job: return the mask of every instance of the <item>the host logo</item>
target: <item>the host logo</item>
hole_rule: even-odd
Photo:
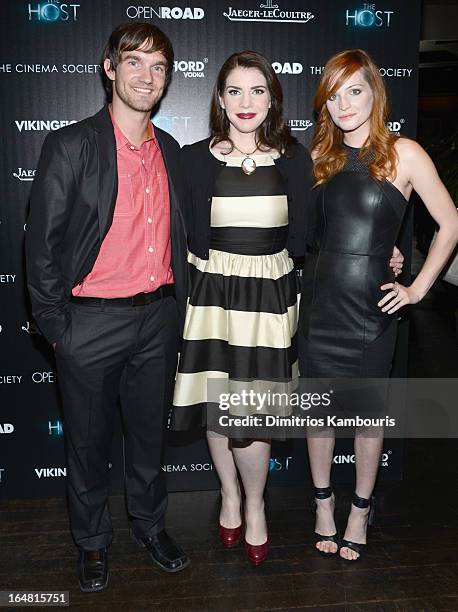
[[[8,423],[1,424],[0,422],[0,434],[10,434],[14,432],[14,427],[12,424]]]
[[[50,436],[62,436],[63,434],[63,428],[61,423],[58,419],[54,424],[50,421],[48,421],[48,432]]]
[[[365,28],[372,27],[390,27],[392,15],[395,13],[391,10],[376,10],[376,4],[363,4],[363,7],[358,9],[346,9],[346,26],[361,27]]]
[[[20,167],[19,167],[17,171],[12,173],[13,177],[21,181],[33,181],[34,179],[35,174],[36,170],[34,169],[24,169]]]
[[[174,63],[174,72],[181,72],[185,78],[201,78],[205,77],[205,67],[208,62],[208,58],[204,57],[203,60],[176,60]]]
[[[166,131],[171,132],[181,130],[187,130],[190,123],[191,117],[189,116],[171,116],[160,114],[154,118],[154,124],[160,128]]]
[[[33,382],[36,383],[54,383],[55,381],[55,375],[53,371],[47,371],[49,372],[44,371],[42,372],[38,371],[33,373],[31,377]]]
[[[28,3],[28,15],[29,21],[57,22],[58,21],[76,21],[78,17],[78,11],[80,4],[61,3],[60,0],[48,0],[48,2]]]
[[[154,19],[155,17],[159,19],[173,19],[177,20],[184,19],[188,19],[199,20],[204,18],[205,12],[203,8],[193,7],[195,8],[185,7],[186,8],[162,6],[155,8],[148,6],[129,6],[126,10],[126,14],[131,19]]]
[[[271,458],[269,460],[269,472],[284,471],[288,471],[292,460],[291,456],[287,457],[283,457]]]
[[[291,11],[281,10],[278,4],[274,4],[273,0],[266,0],[258,6],[262,10],[242,9],[236,9],[232,7],[228,7],[227,11],[222,14],[231,21],[246,21],[279,23],[283,22],[292,23],[306,23],[315,17],[310,11]]]
[[[272,66],[276,74],[295,74],[295,75],[303,73],[303,65],[298,62],[287,62],[283,63],[279,62],[272,62]]]
[[[35,468],[35,473],[39,479],[44,478],[55,478],[66,477],[66,468],[55,467],[53,468]]]
[[[307,119],[289,119],[288,122],[287,122],[292,131],[305,131],[309,129],[309,128],[313,126],[313,122],[311,120]]]
[[[16,120],[15,124],[19,132],[26,131],[53,131],[65,126],[76,123],[76,120]]]

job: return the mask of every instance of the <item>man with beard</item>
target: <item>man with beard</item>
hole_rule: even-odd
[[[179,147],[173,137],[151,124],[150,113],[162,97],[173,68],[173,48],[168,38],[155,26],[145,23],[128,23],[115,28],[104,50],[103,67],[109,103],[94,116],[49,134],[45,140],[31,195],[31,204],[26,243],[28,282],[34,316],[45,337],[54,348],[63,407],[66,448],[68,496],[72,536],[78,548],[78,578],[82,592],[102,591],[108,584],[107,550],[112,540],[112,523],[108,506],[109,460],[115,411],[120,400],[124,437],[126,503],[134,539],[146,548],[154,562],[167,572],[179,572],[189,564],[189,559],[164,530],[164,516],[167,504],[165,476],[161,468],[167,411],[170,404],[186,298],[186,236],[179,204],[183,194],[179,171]]]

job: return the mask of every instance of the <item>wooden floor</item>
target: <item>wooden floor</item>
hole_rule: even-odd
[[[169,575],[153,566],[145,552],[130,540],[122,497],[112,498],[111,507],[114,518],[115,538],[110,551],[110,588],[105,592],[89,595],[79,592],[75,576],[75,550],[69,534],[64,500],[27,501],[21,500],[3,502],[0,507],[0,590],[70,590],[70,608],[87,610],[228,611],[257,610],[285,610],[362,611],[366,612],[458,610],[458,468],[456,440],[411,440],[406,443],[404,481],[399,483],[381,483],[377,490],[379,512],[376,526],[369,533],[369,548],[363,559],[353,565],[337,558],[322,558],[314,552],[311,542],[313,518],[309,511],[310,491],[308,486],[271,489],[267,498],[271,551],[267,561],[257,569],[250,565],[241,546],[229,551],[223,550],[217,539],[218,493],[212,492],[171,494],[167,522],[169,532],[185,547],[191,558],[191,566],[178,575]],[[411,374],[441,376],[440,361],[449,376],[455,376],[458,365],[454,313],[450,317],[448,297],[439,293],[417,307],[413,321]],[[350,486],[337,489],[337,519],[340,529],[344,526],[351,496]]]
[[[153,566],[145,552],[130,540],[122,497],[111,499],[116,537],[110,550],[110,588],[105,592],[88,595],[79,592],[74,575],[75,550],[69,535],[65,505],[62,500],[34,501],[11,501],[3,504],[0,513],[1,528],[0,589],[69,590],[71,607],[89,610],[259,610],[392,611],[409,611],[458,610],[458,505],[456,447],[455,441],[410,441],[406,450],[407,470],[405,482],[385,484],[378,491],[379,512],[377,525],[369,532],[370,546],[364,558],[353,565],[337,558],[327,559],[314,553],[310,537],[313,527],[313,518],[309,511],[309,491],[298,489],[272,489],[267,499],[271,549],[268,560],[257,569],[249,565],[242,547],[228,551],[221,549],[216,532],[218,497],[217,492],[171,493],[167,528],[188,551],[192,561],[190,567],[179,574],[170,575]],[[343,527],[349,506],[350,488],[339,488],[337,521]]]

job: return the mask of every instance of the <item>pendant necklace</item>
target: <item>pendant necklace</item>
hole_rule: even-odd
[[[242,171],[247,175],[253,174],[256,170],[256,165],[255,161],[251,157],[258,149],[258,145],[251,153],[247,153],[239,149],[237,146],[233,145],[234,148],[245,156],[241,164]]]

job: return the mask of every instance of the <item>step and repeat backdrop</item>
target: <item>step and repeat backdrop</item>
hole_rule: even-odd
[[[173,42],[176,57],[171,85],[153,118],[153,123],[171,133],[183,145],[207,137],[210,98],[216,74],[224,60],[234,52],[250,48],[267,55],[280,79],[285,95],[284,111],[295,136],[308,146],[314,127],[312,100],[324,64],[332,54],[346,48],[362,47],[374,56],[387,83],[391,101],[390,130],[415,137],[420,16],[420,0],[387,0],[368,4],[355,0],[170,0],[135,2],[131,0],[77,0],[73,2],[17,0],[1,4],[0,81],[2,94],[0,176],[0,496],[4,498],[61,495],[65,486],[65,470],[63,426],[53,355],[33,321],[26,290],[23,252],[29,193],[45,134],[95,113],[105,103],[99,63],[103,47],[112,29],[122,22],[135,20],[150,21],[165,31]],[[217,484],[204,440],[171,436],[163,468],[168,473],[169,490],[194,490],[215,488]],[[304,441],[298,440],[273,444],[269,483],[277,485],[303,481],[308,473]],[[386,440],[380,478],[397,479],[402,477],[402,441]],[[335,479],[342,482],[353,479],[352,442],[339,441],[334,461]],[[118,425],[112,452],[113,491],[121,490],[123,475],[122,431]],[[407,321],[401,325],[394,375],[405,375],[407,355]],[[401,243],[405,253],[409,252],[410,228],[407,222]]]

